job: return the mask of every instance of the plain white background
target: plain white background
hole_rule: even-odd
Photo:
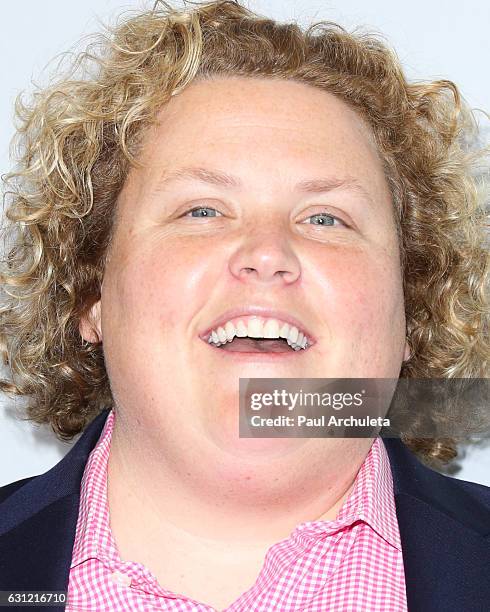
[[[251,9],[283,21],[295,20],[304,25],[320,20],[335,21],[350,29],[360,25],[382,34],[395,49],[410,79],[430,79],[447,78],[456,82],[470,106],[490,112],[490,80],[488,71],[490,4],[487,0],[462,0],[396,2],[385,0],[333,0],[328,2],[324,0],[249,0],[248,5]],[[2,92],[0,99],[0,174],[10,170],[9,142],[13,134],[13,105],[16,95],[23,90],[32,91],[31,80],[39,84],[46,83],[56,65],[55,61],[43,72],[47,63],[58,54],[68,50],[81,50],[83,43],[77,44],[81,37],[102,29],[100,22],[112,23],[119,14],[125,11],[152,7],[152,1],[86,0],[82,2],[71,0],[27,0],[3,3],[0,24],[0,57]],[[44,472],[56,463],[70,449],[70,444],[58,442],[47,428],[27,424],[15,419],[13,401],[0,398],[0,486],[23,477]],[[480,445],[469,449],[461,462],[462,468],[455,476],[490,486],[490,445],[484,440]],[[489,122],[478,112],[483,133],[487,133]]]

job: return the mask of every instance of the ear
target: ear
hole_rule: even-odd
[[[85,341],[96,344],[102,342],[101,315],[101,302],[100,299],[95,303],[93,304],[87,312],[82,316],[79,323],[79,330],[80,334]]]
[[[406,339],[405,344],[404,354],[404,358],[403,360],[404,362],[409,360],[411,356],[411,350],[408,341],[408,339]]]

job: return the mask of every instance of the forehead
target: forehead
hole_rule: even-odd
[[[140,196],[150,190],[154,192],[159,183],[189,167],[217,170],[237,178],[246,189],[256,191],[264,198],[318,177],[331,181],[354,181],[361,185],[373,200],[392,201],[371,129],[358,113],[332,94],[309,85],[282,79],[239,77],[197,79],[175,96],[159,111],[156,123],[147,134],[141,154],[144,167],[135,182]]]
[[[183,153],[188,155],[205,147],[209,149],[226,146],[231,149],[243,143],[256,146],[259,151],[242,150],[242,155],[277,149],[284,153],[285,148],[305,155],[317,152],[332,157],[348,153],[349,157],[358,154],[379,160],[372,131],[358,113],[332,94],[309,85],[282,79],[238,77],[221,77],[203,80],[196,80],[179,94],[175,96],[159,111],[157,123],[148,140],[148,153],[165,154],[171,149],[173,156]]]

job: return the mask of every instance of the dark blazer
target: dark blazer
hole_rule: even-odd
[[[490,612],[490,488],[442,475],[426,467],[396,438],[382,438],[389,456],[393,476],[396,508],[402,544],[409,612]],[[79,506],[79,492],[83,473],[89,454],[97,442],[109,411],[105,411],[98,415],[63,459],[45,474],[20,480],[0,489],[0,590],[35,590],[66,591]],[[63,610],[65,606],[36,608],[40,610]],[[26,610],[34,610],[34,607],[16,608]]]

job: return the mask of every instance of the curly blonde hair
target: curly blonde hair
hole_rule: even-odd
[[[50,423],[58,438],[69,439],[81,431],[102,409],[113,405],[102,345],[83,342],[79,332],[79,320],[99,298],[106,256],[111,239],[116,201],[131,166],[138,165],[137,155],[146,130],[155,121],[158,109],[195,79],[227,75],[293,80],[331,92],[358,112],[372,128],[392,194],[400,246],[410,357],[403,365],[399,376],[417,378],[488,377],[490,352],[488,287],[489,255],[485,232],[486,212],[473,171],[482,155],[467,145],[476,133],[476,122],[452,81],[407,83],[396,55],[378,35],[356,31],[351,34],[335,23],[321,21],[304,30],[294,23],[282,24],[254,13],[232,0],[223,0],[178,10],[162,2],[119,22],[100,35],[73,61],[69,73],[33,93],[31,101],[16,100],[18,167],[4,177],[7,223],[3,233],[8,245],[1,275],[4,297],[0,312],[0,345],[10,375],[0,383],[3,392],[27,397],[27,418],[39,423]],[[427,462],[452,459],[457,453],[455,440],[404,438],[404,443]]]

